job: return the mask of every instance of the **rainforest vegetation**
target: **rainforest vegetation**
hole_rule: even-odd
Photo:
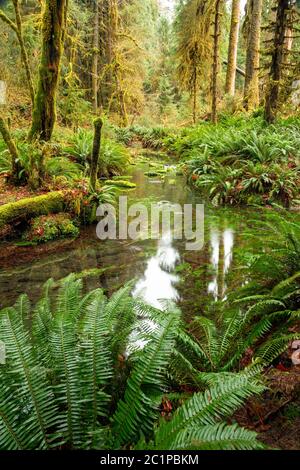
[[[0,450],[211,450],[300,449],[300,1],[293,0],[0,0]],[[205,204],[204,249],[190,253],[168,233],[159,240],[96,240],[97,207],[103,202],[117,206],[119,194],[146,205],[158,200],[162,205],[200,201]]]

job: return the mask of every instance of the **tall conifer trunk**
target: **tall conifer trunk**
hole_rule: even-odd
[[[241,0],[232,0],[232,5],[231,22],[229,43],[228,52],[228,62],[226,78],[225,93],[234,96],[235,92],[236,71],[237,65],[238,40],[239,36]]]
[[[95,113],[97,113],[98,107],[98,74],[99,52],[99,21],[100,17],[99,12],[99,4],[98,0],[96,0],[95,3],[94,25],[93,40],[93,53],[92,76],[92,82],[93,104],[93,108]]]
[[[263,0],[248,0],[250,3],[250,20],[247,44],[246,69],[244,96],[244,104],[246,109],[253,109],[259,105],[259,76],[260,54],[261,21],[262,13],[262,6]]]
[[[212,116],[211,118],[213,123],[217,123],[217,111],[218,91],[217,87],[218,83],[219,61],[219,50],[220,28],[220,11],[222,0],[216,0],[215,14],[214,19],[214,32],[213,36],[214,42],[213,55],[212,78]]]
[[[282,70],[284,59],[286,55],[286,50],[290,43],[287,43],[287,40],[290,41],[291,35],[291,31],[288,23],[290,7],[290,0],[278,0],[275,25],[274,36],[271,58],[271,62],[269,78],[269,84],[266,96],[265,115],[267,122],[271,123],[275,121],[278,103],[280,87],[280,83],[282,76]]]

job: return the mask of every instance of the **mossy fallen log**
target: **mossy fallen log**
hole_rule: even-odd
[[[65,194],[61,191],[57,191],[42,195],[29,198],[25,198],[18,201],[6,204],[0,206],[0,229],[6,225],[25,221],[37,216],[53,213],[63,212],[65,205]]]

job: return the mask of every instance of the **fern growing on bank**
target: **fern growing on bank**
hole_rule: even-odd
[[[228,293],[227,301],[212,304],[212,311],[208,311],[206,316],[198,315],[191,324],[188,332],[181,332],[178,336],[177,347],[170,365],[170,373],[174,379],[187,380],[200,385],[207,372],[228,372],[241,369],[249,361],[265,366],[270,364],[286,350],[290,342],[300,338],[299,333],[291,333],[290,329],[300,317],[300,225],[292,214],[270,212],[264,221],[260,223],[256,232],[259,236],[259,254],[252,254],[252,261],[247,269],[247,283],[239,289]]]
[[[131,285],[125,286],[108,300],[100,288],[83,296],[81,282],[71,275],[62,284],[54,301],[51,280],[45,285],[43,296],[34,309],[31,309],[26,296],[22,296],[14,307],[5,309],[0,313],[0,340],[5,343],[7,362],[0,366],[0,449],[119,449],[129,446],[156,448],[195,448],[238,449],[260,448],[261,444],[256,441],[255,434],[236,426],[228,426],[225,419],[249,397],[262,391],[262,387],[255,376],[232,375],[221,382],[217,382],[203,394],[199,393],[189,399],[175,412],[174,417],[170,422],[159,421],[161,404],[164,396],[171,386],[167,369],[175,354],[181,330],[180,313],[176,308],[161,312],[146,305],[130,296]],[[144,344],[143,349],[137,344]]]

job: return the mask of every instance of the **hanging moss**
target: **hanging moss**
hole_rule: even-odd
[[[11,224],[23,221],[39,215],[46,215],[50,213],[55,213],[62,212],[65,205],[64,198],[64,194],[61,190],[56,192],[52,192],[44,195],[22,199],[18,201],[0,206],[0,229],[7,224]]]
[[[45,4],[42,25],[42,29],[43,37],[41,59],[39,69],[39,76],[37,88],[35,96],[31,129],[29,135],[29,140],[40,139],[48,142],[51,138],[56,118],[56,97],[58,84],[63,43],[66,22],[67,4],[66,0],[47,0]]]

